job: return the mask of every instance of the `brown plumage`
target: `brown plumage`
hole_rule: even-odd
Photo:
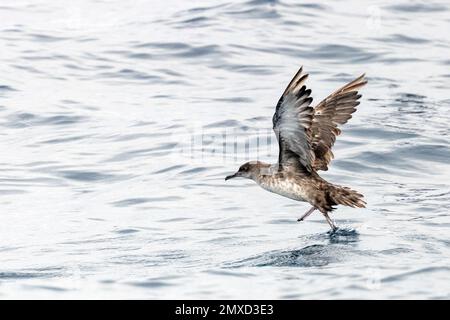
[[[298,220],[303,220],[317,208],[323,214],[332,228],[336,228],[327,213],[334,210],[336,205],[342,205],[361,208],[365,206],[363,195],[347,187],[338,186],[328,182],[318,175],[317,170],[328,170],[328,165],[334,156],[331,150],[337,137],[341,132],[338,126],[346,123],[352,116],[360,102],[358,101],[361,96],[357,91],[367,83],[364,74],[334,92],[318,104],[315,108],[311,107],[312,100],[310,96],[311,92],[304,84],[308,77],[301,67],[283,93],[277,104],[272,120],[273,128],[279,144],[279,156],[277,164],[271,165],[257,161],[244,164],[234,175],[228,176],[226,180],[236,177],[243,177],[252,179],[265,189],[295,200],[309,202],[313,207]]]
[[[342,131],[337,127],[346,123],[352,116],[360,102],[357,100],[362,96],[356,91],[368,82],[364,79],[364,74],[341,88],[330,95],[318,104],[314,109],[314,115],[311,127],[312,145],[315,155],[315,160],[313,166],[316,170],[328,170],[328,165],[334,156],[331,150],[337,137]]]

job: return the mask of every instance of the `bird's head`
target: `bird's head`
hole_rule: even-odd
[[[259,175],[264,173],[263,171],[268,169],[266,168],[270,167],[270,165],[259,161],[250,161],[240,166],[239,170],[235,173],[226,177],[225,176],[225,180],[229,180],[230,179],[240,177],[255,180]]]

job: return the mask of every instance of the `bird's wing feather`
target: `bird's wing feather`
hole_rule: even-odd
[[[313,166],[315,155],[311,146],[311,133],[310,129],[313,119],[314,110],[311,106],[312,98],[310,97],[311,91],[303,84],[309,75],[304,73],[301,67],[285,90],[278,102],[273,117],[273,128],[279,143],[279,164],[281,167],[294,165],[293,166],[305,168],[309,171],[313,171]]]
[[[334,157],[331,149],[337,137],[341,132],[338,126],[346,123],[352,116],[360,102],[358,100],[361,96],[357,91],[367,83],[364,74],[344,86],[330,95],[322,101],[315,107],[311,127],[311,145],[314,155],[314,161],[312,164],[313,170],[328,170],[328,164]]]

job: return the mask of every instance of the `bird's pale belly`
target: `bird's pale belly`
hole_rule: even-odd
[[[260,183],[261,187],[266,190],[283,196],[294,200],[301,201],[307,201],[306,199],[307,197],[305,188],[300,185],[294,181],[290,180],[278,180],[273,182],[264,182]]]

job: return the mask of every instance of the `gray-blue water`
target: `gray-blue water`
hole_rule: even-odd
[[[417,298],[450,298],[450,164],[449,124],[450,120],[450,4],[446,1],[366,1],[313,2],[256,0],[248,1],[87,1],[24,1],[2,2],[0,13],[0,298]],[[271,118],[277,99],[301,64],[310,75],[308,82],[316,102],[365,71],[370,82],[362,91],[363,101],[334,146],[335,159],[323,176],[334,183],[347,185],[365,194],[368,205],[366,209],[339,208],[333,215],[342,230],[330,236],[325,220],[317,212],[302,224],[295,221],[310,206],[266,192],[249,181],[222,180],[246,160],[259,159],[268,162],[277,161],[277,144],[271,131]]]

